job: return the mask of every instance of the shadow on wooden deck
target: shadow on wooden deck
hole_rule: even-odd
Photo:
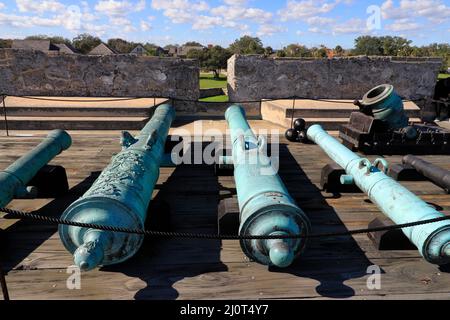
[[[27,257],[37,248],[41,245],[57,232],[58,226],[50,223],[32,220],[22,219],[4,230],[4,234],[2,244],[2,249],[0,252],[0,257],[5,274],[15,268],[21,270],[20,263]],[[66,195],[56,198],[47,204],[35,211],[34,213],[45,216],[52,217],[60,217],[64,210],[87,191],[101,173],[97,171],[91,173],[88,177],[78,184],[71,188]],[[27,235],[27,231],[34,228],[40,229],[38,235],[27,241],[25,246],[18,246],[14,240]],[[6,220],[11,215],[5,215]]]
[[[307,277],[319,281],[320,285],[316,287],[317,293],[324,297],[335,298],[347,298],[355,295],[354,289],[344,284],[348,280],[368,276],[367,268],[373,264],[367,258],[355,240],[350,235],[330,238],[315,238],[309,239],[304,252],[294,264],[285,269],[272,267],[269,271],[287,273],[300,277]],[[312,233],[335,232],[344,232],[348,230],[335,211],[326,201],[320,190],[310,181],[307,175],[293,157],[285,144],[280,144],[280,170],[279,174],[290,193],[296,200],[298,204],[310,219],[312,227]],[[298,179],[292,179],[291,174],[303,177],[301,190],[306,194],[298,193]]]
[[[140,287],[134,295],[134,299],[175,299],[179,297],[176,283],[184,279],[215,272],[223,272],[228,270],[227,266],[221,262],[221,254],[222,243],[218,240],[174,239],[161,239],[146,237],[143,245],[139,251],[134,257],[119,265],[109,266],[100,269],[105,272],[120,272],[128,276],[142,280]],[[170,177],[161,186],[161,190],[152,201],[147,218],[146,228],[152,230],[162,229],[156,226],[166,224],[167,219],[156,215],[165,214],[170,214],[170,228],[164,231],[173,231],[199,233],[217,233],[217,223],[218,183],[212,167],[204,165],[181,165],[176,167]],[[176,210],[173,201],[179,200],[180,196],[188,196],[190,200],[185,205],[186,214]],[[207,203],[201,202],[195,196],[203,193],[214,194],[215,201]],[[203,179],[200,186],[191,190],[189,186],[197,182],[189,177],[198,176],[200,170]],[[196,212],[194,208],[201,206],[203,212]],[[164,210],[165,204],[169,204],[170,210]],[[204,191],[197,189],[203,187]]]

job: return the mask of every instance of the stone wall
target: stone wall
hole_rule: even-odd
[[[362,98],[363,94],[376,85],[387,83],[393,84],[397,92],[403,97],[410,99],[418,99],[432,96],[436,82],[438,72],[442,62],[439,58],[408,58],[386,57],[351,57],[327,59],[295,58],[268,58],[257,55],[244,56],[240,55],[233,55],[228,62],[228,93],[231,101],[241,101],[265,98],[282,98],[295,96],[309,98],[346,99],[353,99]]]
[[[199,66],[197,61],[187,59],[150,57],[131,55],[90,56],[84,55],[48,55],[43,52],[13,49],[0,49],[0,93],[11,95],[66,96],[113,97],[166,97],[191,100],[196,100],[199,96]]]

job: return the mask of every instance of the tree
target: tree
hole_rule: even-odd
[[[59,43],[71,44],[71,41],[68,39],[61,36],[56,36],[38,35],[31,35],[33,36],[28,36],[24,39],[27,40],[51,40],[49,41],[53,44],[61,44]]]
[[[322,45],[318,48],[314,47],[311,49],[313,57],[318,58],[324,58],[328,57],[328,50],[326,46]]]
[[[353,54],[358,55],[382,55],[383,53],[383,46],[381,41],[379,37],[365,36],[361,36],[355,39],[355,47],[353,51]]]
[[[214,73],[214,78],[219,78],[220,70],[221,69],[226,69],[227,67],[227,62],[229,58],[230,58],[232,54],[226,49],[225,49],[220,46],[217,45],[213,47],[208,49],[207,48],[207,53],[208,57],[205,63],[205,68]]]
[[[194,41],[188,41],[190,42],[186,42],[183,46],[190,46],[199,47],[203,47],[203,45],[198,42]]]
[[[229,50],[225,49],[220,46],[214,46],[210,48],[206,48],[202,50],[196,49],[188,50],[187,57],[191,59],[195,59],[199,60],[201,68],[210,71],[214,72],[214,78],[219,78],[220,73],[220,69],[225,69],[227,66],[227,60],[230,58],[231,54]]]
[[[269,56],[273,54],[274,52],[273,48],[270,46],[268,46],[264,48],[264,54],[267,56]]]
[[[0,39],[0,48],[11,48],[12,44],[12,40],[8,39]]]
[[[384,36],[384,37],[362,36],[355,39],[355,45],[354,54],[361,55],[373,55],[396,56],[408,56],[412,54],[411,41],[401,37]]]
[[[167,44],[169,45],[165,45],[163,48],[167,50],[169,50],[171,48],[176,48],[180,46],[177,44]]]
[[[232,53],[237,54],[263,54],[264,52],[264,48],[262,42],[258,37],[244,36],[239,39],[236,39],[235,42],[230,45],[229,49]]]
[[[282,50],[277,50],[276,52],[276,56],[279,57],[286,57],[286,53],[285,50],[281,49]]]
[[[80,53],[85,54],[89,53],[91,50],[103,42],[101,40],[100,38],[84,33],[86,34],[81,34],[74,38],[72,41],[73,46],[77,49]]]
[[[291,44],[284,48],[283,47],[284,56],[287,57],[311,57],[312,53],[310,49],[309,49],[305,46],[298,44]]]
[[[113,39],[109,39],[107,43],[109,47],[110,47],[119,53],[126,54],[130,53],[137,45],[136,43],[127,41],[119,38],[115,38]]]
[[[392,56],[408,56],[410,53],[410,44],[413,42],[411,41],[401,37],[396,37],[386,36],[380,38],[383,48],[383,55]]]
[[[149,56],[158,56],[159,54],[157,48],[160,47],[153,43],[146,43],[144,46],[144,47],[147,51]]]
[[[334,55],[340,57],[338,56],[343,56],[344,54],[344,49],[339,45],[337,45],[334,50]]]

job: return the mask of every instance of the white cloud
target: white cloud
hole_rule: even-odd
[[[334,23],[336,20],[332,18],[323,17],[317,16],[313,16],[315,17],[310,17],[306,19],[306,22],[310,25],[318,26],[328,25]]]
[[[342,23],[333,25],[331,30],[333,34],[361,34],[368,33],[369,31],[366,24],[366,21],[361,19],[355,18],[349,20]]]
[[[421,25],[409,19],[399,19],[394,22],[394,23],[386,25],[385,28],[387,30],[396,32],[400,32],[416,30],[422,27],[421,26]]]
[[[242,6],[246,4],[247,2],[247,0],[223,0],[224,3],[231,6]]]
[[[249,8],[238,6],[229,6],[221,5],[223,6],[216,7],[211,9],[211,13],[214,15],[221,16],[225,19],[234,20],[232,21],[246,19],[259,23],[266,23],[272,19],[272,13],[263,10],[258,8]]]
[[[209,5],[204,1],[199,1],[179,0],[152,0],[152,7],[157,10],[182,10],[201,11],[205,11],[209,9]]]
[[[198,16],[196,20],[193,24],[192,29],[197,30],[204,30],[212,28],[216,26],[220,26],[221,25],[223,20],[219,17],[209,16],[200,15],[202,16]]]
[[[311,27],[307,29],[309,30],[307,31],[314,33],[319,33],[326,34],[326,32],[323,28],[315,27]]]
[[[78,33],[82,31],[88,32],[100,36],[106,33],[106,31],[111,30],[111,25],[101,25],[97,23],[91,23],[98,18],[90,13],[89,5],[87,3],[81,2],[82,9],[78,6],[71,5],[67,7],[55,1],[34,1],[32,4],[31,1],[19,1],[21,6],[19,10],[33,10],[34,6],[40,4],[45,4],[37,10],[38,15],[23,15],[0,13],[0,25],[8,25],[17,28],[27,28],[44,27],[53,28],[62,27],[73,33]],[[50,11],[54,11],[54,14],[50,17],[44,17],[39,14]]]
[[[200,12],[208,10],[209,8],[208,4],[204,1],[196,1],[194,2],[186,0],[152,0],[152,8],[156,10],[162,10],[164,15],[170,19],[174,23],[182,23],[195,22],[197,19]]]
[[[150,30],[151,28],[151,24],[143,20],[141,20],[140,23],[140,27],[141,31],[145,32]]]
[[[396,7],[393,0],[386,0],[381,7],[383,19],[413,19],[419,17],[427,18],[431,21],[439,23],[450,19],[450,7],[445,4],[440,0],[401,0],[398,7]]]
[[[128,1],[106,0],[100,0],[95,6],[95,11],[99,12],[108,16],[124,16],[132,12],[138,12],[144,10],[146,6],[145,0],[140,0],[136,3],[132,3]]]
[[[319,15],[328,13],[334,9],[340,1],[338,0],[331,2],[320,0],[304,0],[300,1],[292,0],[288,0],[286,7],[278,11],[281,21],[296,20],[303,20],[307,18]]]
[[[287,30],[283,27],[275,25],[269,24],[261,24],[259,28],[257,32],[256,31],[257,36],[272,36],[277,33],[284,32]]]
[[[40,14],[44,13],[45,12],[58,12],[65,9],[65,5],[55,0],[45,0],[41,1],[29,0],[16,0],[16,5],[20,12],[36,12]]]
[[[246,7],[247,1],[243,0],[223,0],[224,4],[216,7],[210,8],[207,2],[200,0],[152,0],[151,5],[153,9],[162,11],[164,16],[170,19],[170,22],[177,24],[184,23],[190,23],[193,30],[205,30],[217,27],[226,28],[230,28],[238,30],[248,33],[249,27],[246,22],[250,21],[260,25],[269,25],[273,17],[273,13],[258,8]],[[261,27],[261,32],[268,31],[268,26]]]
[[[6,7],[4,3],[0,2],[0,10]]]
[[[44,27],[54,27],[60,25],[60,21],[58,20],[39,17],[25,16],[21,16],[12,14],[8,14],[0,13],[0,25],[9,25],[14,27],[25,28],[29,28],[37,26]]]

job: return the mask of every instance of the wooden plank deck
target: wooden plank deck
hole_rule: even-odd
[[[3,267],[6,272],[11,299],[313,299],[336,298],[371,299],[450,299],[450,268],[434,266],[424,261],[416,250],[398,251],[377,251],[365,234],[311,240],[303,256],[291,267],[279,271],[246,260],[237,241],[174,240],[146,240],[138,254],[127,262],[82,274],[80,290],[70,290],[66,288],[67,267],[72,265],[72,258],[62,245],[55,225],[10,219],[0,219],[0,228],[6,230],[5,239],[1,245]],[[280,149],[280,174],[289,191],[311,220],[314,232],[328,232],[367,227],[367,223],[381,214],[364,194],[344,194],[339,197],[321,192],[318,188],[321,168],[331,160],[317,146],[289,143],[282,138]],[[217,207],[219,200],[235,195],[235,185],[232,177],[214,175],[213,167],[205,165],[183,165],[176,168],[163,168],[154,193],[154,201],[168,201],[171,206],[172,231],[216,233]],[[119,134],[97,135],[94,139],[86,135],[73,135],[73,146],[54,159],[51,163],[66,166],[71,192],[68,196],[57,199],[13,200],[8,207],[23,210],[38,210],[41,214],[58,215],[87,189],[102,169],[109,163],[111,155],[121,150],[118,143]],[[42,137],[0,137],[0,170],[40,142]],[[404,185],[427,201],[439,206],[444,210],[450,210],[450,196],[429,182],[405,182]],[[369,290],[366,285],[368,277],[367,267],[376,264],[382,269],[381,290]],[[427,160],[450,169],[450,156],[425,156]],[[399,162],[400,156],[386,156],[391,163]]]

